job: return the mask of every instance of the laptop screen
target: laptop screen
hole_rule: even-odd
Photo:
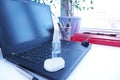
[[[53,24],[51,14],[50,7],[47,5],[42,4],[33,2],[31,1],[12,0],[0,0],[0,21],[2,34],[3,40],[3,45],[8,46],[15,45],[31,41],[38,40],[39,38],[40,42],[41,42],[48,41],[46,40],[52,39],[53,28]]]
[[[1,48],[1,28],[0,28],[0,48]],[[1,26],[0,26],[1,27]]]

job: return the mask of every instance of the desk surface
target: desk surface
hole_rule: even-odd
[[[114,47],[110,46],[98,45],[93,44],[92,47],[87,54],[78,65],[69,76],[67,79],[68,80],[120,80],[120,47]],[[15,65],[5,60],[0,58],[0,80],[29,80],[29,79],[20,73],[16,70]],[[40,77],[40,80],[44,80],[44,79]]]

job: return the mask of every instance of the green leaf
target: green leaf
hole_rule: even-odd
[[[93,1],[91,0],[90,3],[93,4]]]
[[[94,9],[94,7],[89,7],[92,9]]]
[[[85,7],[81,7],[83,8],[84,11],[85,9]]]
[[[89,10],[89,7],[86,9]]]
[[[77,3],[77,0],[75,0],[75,3]]]
[[[70,3],[72,3],[72,0],[69,0]]]
[[[49,2],[52,3],[54,1],[52,0]]]
[[[85,0],[82,1],[85,2]]]

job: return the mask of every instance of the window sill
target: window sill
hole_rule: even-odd
[[[71,41],[76,41],[81,42],[85,40],[88,40],[89,43],[98,44],[107,45],[111,46],[115,46],[120,47],[120,37],[109,36],[103,35],[87,34],[81,33],[76,33],[71,37]]]

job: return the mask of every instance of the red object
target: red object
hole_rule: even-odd
[[[100,35],[88,34],[80,33],[76,33],[71,37],[71,41],[77,41],[81,42],[87,40],[88,40],[89,43],[100,44],[104,45],[115,46],[120,47],[120,37],[108,36],[104,35]]]

